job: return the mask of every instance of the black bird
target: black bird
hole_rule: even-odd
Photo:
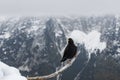
[[[71,39],[73,38],[69,38],[68,40],[68,44],[64,51],[64,54],[62,60],[61,58],[61,62],[63,62],[68,59],[71,59],[76,55],[77,51],[77,47],[75,45],[73,40]]]

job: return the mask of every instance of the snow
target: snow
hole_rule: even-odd
[[[116,31],[119,31],[119,27],[116,27]]]
[[[40,28],[37,26],[32,26],[26,30],[28,31],[26,32],[31,33],[32,31],[36,31]]]
[[[37,30],[40,28],[37,26],[32,26],[32,30],[36,31]]]
[[[101,42],[100,39],[101,33],[99,33],[99,32],[94,30],[87,34],[83,32],[78,30],[73,30],[75,31],[72,31],[69,37],[73,39],[75,42],[76,43],[84,44],[86,49],[89,50],[87,51],[91,53],[96,49],[100,49],[100,51],[101,51],[106,48],[106,43],[105,42]]]
[[[85,40],[86,34],[84,32],[77,30],[73,30],[75,31],[71,32],[70,37],[75,41],[73,42],[83,44],[84,42],[84,38]]]
[[[9,38],[11,36],[9,32],[6,32],[4,36],[5,38]]]
[[[20,65],[19,70],[24,71],[25,71],[29,72],[30,70],[28,66],[21,66]]]
[[[20,30],[21,30],[25,28],[26,28],[26,26],[22,26],[17,28]]]
[[[58,37],[62,35],[63,34],[62,31],[56,31],[55,34],[56,37]]]
[[[119,49],[118,47],[117,52],[120,53],[120,48]]]
[[[0,35],[0,38],[5,38],[6,39],[10,37],[12,35],[8,32],[7,32],[2,35]]]
[[[11,67],[7,65],[0,61],[0,80],[27,80],[25,77],[21,76],[21,75],[18,69],[17,69],[13,67]]]

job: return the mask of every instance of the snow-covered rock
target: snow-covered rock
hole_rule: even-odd
[[[97,31],[94,30],[87,34],[82,31],[78,30],[75,30],[71,32],[70,37],[74,39],[75,43],[77,43],[84,44],[87,50],[91,53],[96,49],[100,49],[100,51],[101,51],[106,48],[106,43],[105,42],[101,42],[100,39],[101,33]]]
[[[21,75],[18,69],[15,68],[7,65],[2,62],[0,62],[0,80],[27,80],[25,77],[21,76]]]

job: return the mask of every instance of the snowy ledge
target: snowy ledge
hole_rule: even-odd
[[[7,65],[0,61],[0,80],[27,80],[25,77],[21,76],[21,75],[18,69],[17,69],[13,67],[11,67]]]

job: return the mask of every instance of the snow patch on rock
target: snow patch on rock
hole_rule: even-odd
[[[73,39],[75,42],[76,43],[84,44],[86,49],[91,53],[96,49],[100,49],[100,51],[101,51],[106,48],[106,43],[105,42],[101,42],[100,39],[101,33],[97,31],[94,30],[87,34],[79,30],[75,30],[73,31],[72,31],[69,37]]]
[[[8,32],[7,32],[2,35],[0,35],[0,38],[5,38],[6,39],[10,37],[12,35]]]
[[[0,80],[27,80],[25,77],[21,76],[21,75],[18,69],[17,69],[13,67],[11,67],[7,65],[2,62],[0,62]]]

